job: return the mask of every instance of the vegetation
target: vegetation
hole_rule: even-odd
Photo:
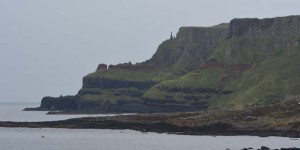
[[[297,23],[299,27],[300,22],[293,22],[293,27],[286,19],[276,18],[278,22],[283,22],[282,24],[269,22],[264,20],[251,22],[251,19],[240,20],[245,23],[238,24],[239,20],[235,20],[236,23],[234,28],[229,24],[222,24],[211,27],[181,27],[175,38],[171,33],[170,39],[166,40],[159,46],[157,51],[150,60],[134,65],[130,63],[126,64],[122,64],[112,69],[97,71],[86,76],[85,82],[89,81],[94,82],[99,79],[98,87],[92,84],[86,84],[93,86],[81,89],[78,95],[82,101],[94,101],[107,102],[114,104],[120,101],[135,101],[141,103],[146,103],[149,101],[160,104],[170,105],[172,103],[185,106],[208,105],[213,108],[228,108],[230,107],[241,108],[257,105],[266,105],[278,102],[283,101],[286,95],[300,95],[300,81],[300,37],[293,35],[298,33],[299,29],[294,26]],[[112,79],[116,85],[105,88],[100,86]],[[227,30],[237,30],[231,32]]]

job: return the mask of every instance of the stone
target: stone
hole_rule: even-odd
[[[103,71],[107,70],[107,65],[105,64],[99,64],[97,68],[97,71]]]
[[[252,116],[248,116],[243,119],[246,121],[256,121],[257,119],[257,117]]]
[[[272,150],[270,148],[265,146],[261,146],[261,150]]]

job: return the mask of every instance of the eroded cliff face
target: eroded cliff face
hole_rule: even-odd
[[[184,27],[180,28],[176,36],[165,41],[159,46],[157,51],[150,60],[140,63],[134,65],[130,63],[115,65],[100,64],[95,72],[88,75],[83,78],[83,87],[75,96],[67,97],[51,98],[47,97],[42,100],[41,108],[45,109],[87,111],[100,112],[163,112],[186,111],[194,111],[206,109],[210,107],[235,107],[240,108],[252,105],[265,105],[283,100],[286,95],[295,95],[300,94],[299,90],[300,86],[300,72],[299,68],[300,64],[300,16],[290,16],[288,17],[282,17],[266,19],[234,19],[228,24],[223,24],[211,27]]]
[[[272,38],[293,37],[299,37],[300,33],[300,17],[298,16],[290,16],[286,17],[271,18],[263,19],[258,19],[254,18],[244,19],[234,19],[230,22],[229,33],[228,35],[230,39],[230,37],[239,36],[245,36],[251,38]]]
[[[228,32],[227,28],[223,26],[222,27],[217,26],[213,27],[184,27],[180,28],[177,34],[176,38],[172,38],[163,42],[158,48],[157,52],[153,56],[150,60],[146,61],[146,64],[151,66],[158,67],[170,68],[176,71],[189,71],[198,68],[206,62],[208,58],[211,54],[216,43],[226,37]]]

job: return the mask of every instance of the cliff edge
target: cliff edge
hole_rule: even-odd
[[[228,23],[210,27],[181,27],[176,36],[162,42],[151,59],[144,62],[135,64],[127,63],[116,65],[99,64],[95,72],[83,77],[83,86],[76,95],[55,98],[51,97],[42,98],[41,106],[34,110],[56,110],[86,112],[108,112],[113,113],[136,112],[164,112],[195,111],[213,108],[242,108],[259,105],[263,106],[282,101],[288,96],[300,94],[300,16],[283,17],[260,19],[253,18],[241,19],[234,19]]]

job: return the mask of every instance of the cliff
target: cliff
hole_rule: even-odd
[[[243,108],[255,105],[266,105],[285,100],[286,95],[300,95],[300,82],[300,15],[274,18],[262,19],[249,18],[245,19],[234,19],[228,24],[222,24],[211,27],[181,27],[176,36],[169,39],[160,44],[156,52],[151,59],[134,65],[130,63],[115,65],[100,64],[94,73],[89,74],[83,78],[83,86],[75,96],[52,98],[48,97],[43,99],[39,110],[58,110],[104,112],[159,112],[192,111],[202,110],[210,108],[224,108],[228,107]]]
[[[157,52],[155,53],[151,59],[145,62],[146,65],[151,66],[158,67],[166,69],[166,68],[170,69],[174,71],[183,71],[185,72],[200,68],[200,66],[204,64],[212,53],[213,49],[217,42],[225,38],[227,35],[228,30],[227,27],[221,26],[216,26],[212,27],[184,27],[180,28],[176,36],[176,38],[172,38],[163,42],[158,48]]]
[[[299,37],[300,33],[299,29],[300,25],[300,20],[299,16],[290,16],[286,17],[271,18],[263,19],[250,18],[246,19],[233,19],[230,23],[229,33],[228,35],[230,39],[230,37],[239,36],[244,36],[250,38],[276,38],[281,37],[279,38],[292,37]]]

